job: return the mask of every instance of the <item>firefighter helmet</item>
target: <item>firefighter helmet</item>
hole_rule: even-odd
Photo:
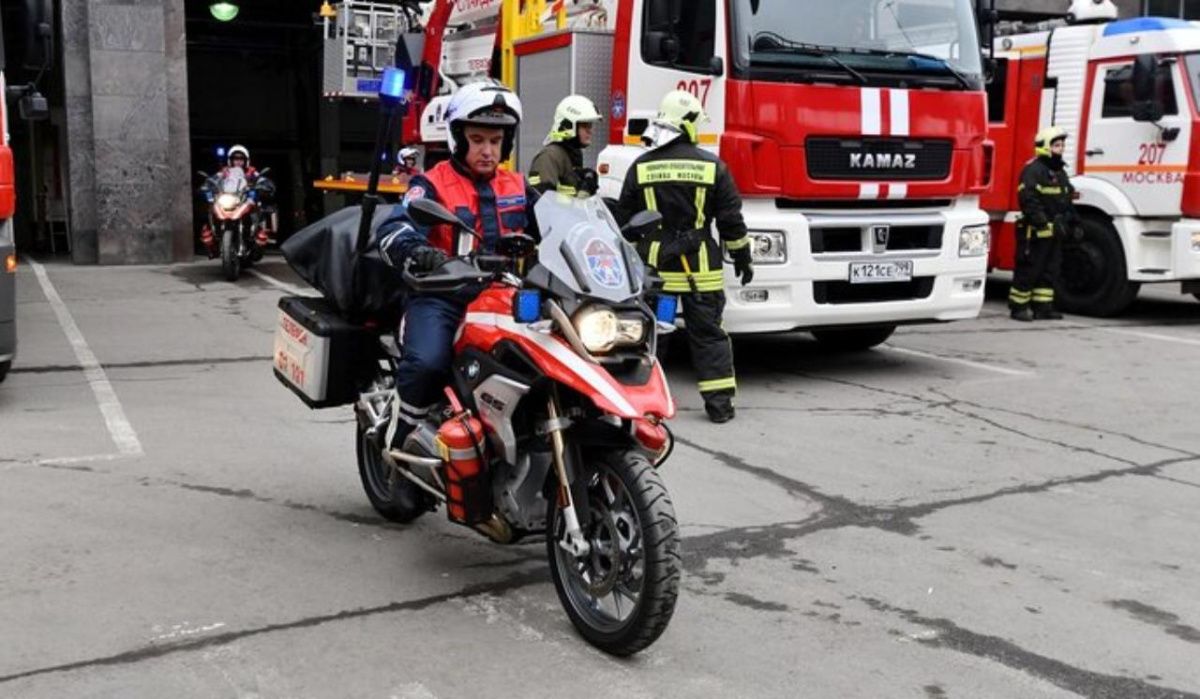
[[[1051,146],[1055,141],[1068,139],[1068,132],[1064,129],[1060,127],[1048,127],[1038,132],[1035,138],[1035,153],[1040,156],[1049,156]]]
[[[247,165],[250,165],[250,154],[247,148],[241,145],[234,145],[229,150],[227,156],[227,162],[231,165],[235,156],[239,154],[245,159]]]
[[[667,93],[661,101],[658,113],[643,138],[653,147],[665,145],[681,135],[686,135],[693,144],[698,142],[698,125],[709,120],[699,99],[691,93],[683,90],[675,90]]]
[[[577,128],[579,124],[593,123],[603,119],[594,104],[589,98],[581,95],[570,95],[559,102],[556,108],[551,129],[543,144],[567,141],[576,138],[578,134]]]
[[[467,144],[463,131],[466,126],[471,125],[503,129],[504,135],[501,158],[505,161],[510,157],[515,140],[516,130],[522,118],[521,100],[508,88],[492,80],[486,80],[469,84],[459,89],[451,98],[447,106],[445,117],[447,125],[447,144],[455,158],[461,161],[466,157]]]
[[[398,160],[403,163],[405,161],[409,159],[415,160],[419,160],[419,151],[413,147],[403,147],[398,154]]]

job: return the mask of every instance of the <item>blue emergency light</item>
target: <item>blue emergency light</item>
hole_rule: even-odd
[[[216,147],[216,154],[218,158],[223,158],[226,154],[226,149],[223,147]]]
[[[405,88],[405,72],[399,68],[393,67],[387,67],[384,72],[379,89],[379,93],[381,97],[396,99],[400,99],[404,96]]]
[[[522,290],[517,293],[514,302],[514,318],[517,322],[524,323],[532,323],[540,319],[541,315],[541,303],[540,292],[536,290]]]
[[[674,324],[676,318],[678,306],[677,297],[670,295],[663,295],[658,298],[656,309],[656,317],[659,322],[670,324]]]

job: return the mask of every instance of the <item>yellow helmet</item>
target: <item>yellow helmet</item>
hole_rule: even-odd
[[[1055,126],[1045,128],[1038,132],[1035,138],[1035,153],[1039,156],[1049,156],[1051,146],[1055,141],[1068,139],[1068,133],[1065,129]]]
[[[691,93],[683,90],[675,90],[666,94],[662,100],[654,122],[659,127],[687,135],[693,144],[698,142],[697,125],[706,122],[708,118],[699,99]]]
[[[577,128],[580,123],[593,123],[603,119],[594,104],[589,98],[581,95],[570,95],[558,103],[553,119],[551,129],[544,142],[546,144],[557,142],[567,141],[578,136]]]

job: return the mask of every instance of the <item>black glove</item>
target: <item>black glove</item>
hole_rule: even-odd
[[[706,234],[699,229],[675,234],[671,239],[660,246],[659,259],[671,259],[697,253],[703,244]]]
[[[596,194],[599,188],[598,175],[595,170],[588,168],[576,168],[575,173],[578,184],[577,190],[591,195]]]
[[[730,253],[733,259],[735,272],[740,279],[742,286],[746,286],[752,282],[754,275],[754,271],[750,249],[747,247]]]
[[[430,272],[438,268],[448,259],[448,255],[439,249],[428,246],[419,246],[411,252],[409,256],[410,264],[410,271],[417,273],[425,273]]]

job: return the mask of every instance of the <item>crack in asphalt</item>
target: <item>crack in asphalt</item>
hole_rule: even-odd
[[[1,684],[43,675],[98,667],[126,665],[175,654],[194,651],[227,644],[247,638],[276,632],[315,627],[330,623],[391,613],[423,610],[446,602],[486,595],[501,596],[512,591],[548,580],[547,570],[512,575],[500,581],[468,586],[453,592],[368,607],[364,607],[309,617],[171,643],[147,646],[106,656],[38,668],[0,676]]]
[[[247,355],[245,356],[205,358],[191,358],[164,360],[121,362],[104,363],[103,368],[107,370],[120,369],[148,368],[186,366],[200,366],[268,361],[272,360],[272,355]],[[14,367],[9,371],[13,374],[37,374],[58,373],[82,371],[82,366],[71,364],[62,365],[46,365]]]
[[[1096,699],[1200,699],[1200,694],[1152,684],[1135,678],[1100,673],[1069,665],[1061,661],[1026,650],[1003,638],[978,633],[962,627],[948,619],[923,616],[918,611],[893,606],[874,598],[857,597],[874,611],[898,616],[908,622],[936,631],[936,635],[914,637],[916,642],[929,647],[942,648],[986,659],[1040,678],[1068,691]]]

